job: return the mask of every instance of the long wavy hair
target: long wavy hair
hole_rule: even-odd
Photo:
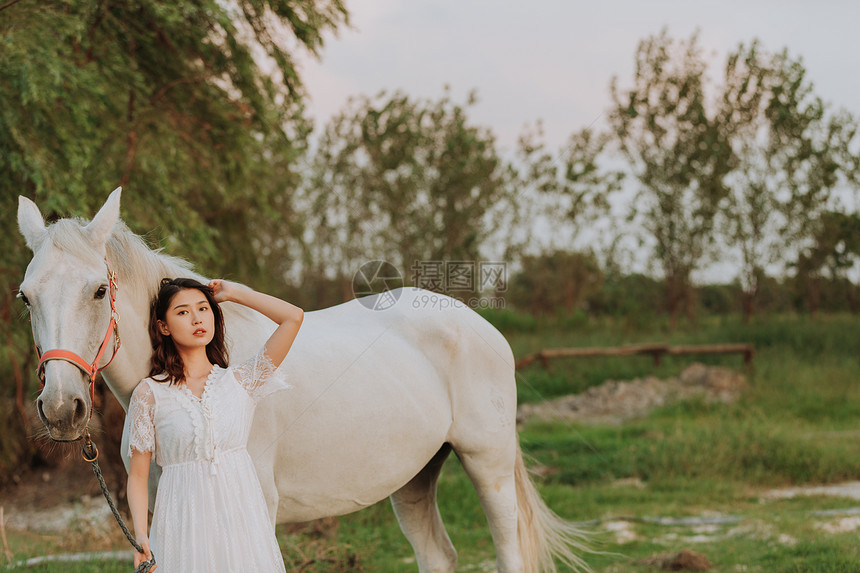
[[[162,335],[158,327],[158,321],[166,322],[166,313],[174,296],[182,290],[195,289],[204,294],[214,314],[215,333],[212,340],[206,345],[206,353],[209,361],[224,368],[228,367],[228,353],[225,342],[225,330],[223,314],[218,303],[214,299],[213,291],[210,287],[190,278],[163,278],[158,294],[151,305],[149,332],[153,351],[149,376],[159,382],[179,383],[185,380],[184,364],[171,336]]]

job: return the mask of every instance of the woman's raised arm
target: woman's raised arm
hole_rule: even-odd
[[[252,308],[278,324],[277,328],[265,344],[266,355],[275,367],[279,366],[289,351],[302,323],[304,313],[302,309],[290,303],[272,296],[254,290],[246,286],[217,279],[211,281],[209,285],[217,302],[231,301]]]

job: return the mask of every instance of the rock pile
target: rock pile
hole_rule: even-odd
[[[746,385],[746,379],[742,374],[727,368],[710,366],[694,363],[685,369],[679,377],[662,380],[652,376],[626,381],[609,380],[598,386],[592,387],[583,393],[570,395],[536,404],[524,404],[519,407],[517,421],[523,422],[533,417],[546,420],[561,419],[581,423],[620,424],[631,419],[644,416],[657,407],[701,396],[705,401],[729,403],[737,400]]]

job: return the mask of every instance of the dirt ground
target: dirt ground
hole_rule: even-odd
[[[20,483],[8,486],[0,494],[0,505],[3,509],[6,528],[24,530],[36,533],[58,533],[72,528],[83,529],[101,529],[104,524],[111,525],[113,517],[102,495],[101,490],[89,464],[78,458],[79,463],[68,463],[60,467],[32,470],[19,477]],[[117,492],[111,491],[115,497]]]

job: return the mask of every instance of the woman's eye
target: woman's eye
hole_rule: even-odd
[[[204,311],[208,310],[208,307],[204,306],[199,310]]]
[[[99,287],[94,296],[94,300],[99,300],[103,299],[106,293],[108,287],[102,286],[100,287]]]

